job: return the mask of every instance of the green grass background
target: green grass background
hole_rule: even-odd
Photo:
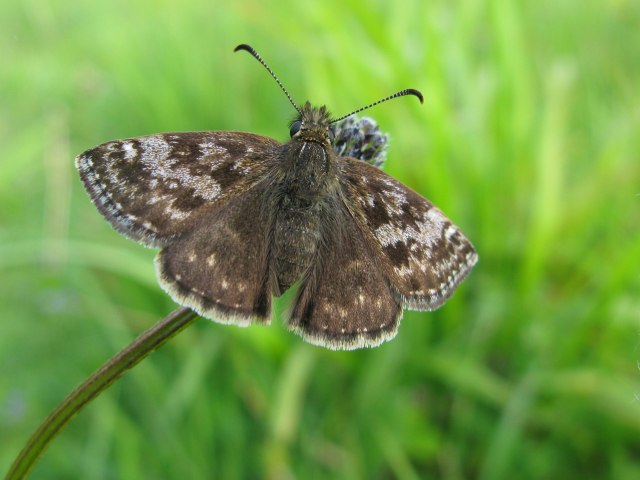
[[[292,107],[260,65],[244,53],[231,53],[237,43],[250,43],[260,51],[298,102],[326,103],[337,116],[405,87],[419,88],[425,95],[425,106],[408,97],[368,111],[393,138],[386,170],[439,205],[475,243],[481,261],[450,302],[435,313],[406,312],[397,339],[371,351],[333,352],[310,346],[286,331],[278,314],[271,327],[238,328],[200,321],[142,363],[81,413],[52,445],[34,471],[33,478],[131,479],[238,478],[443,479],[640,478],[640,213],[640,3],[634,0],[521,1],[493,0],[259,2],[117,0],[110,2],[24,0],[0,2],[0,471],[4,472],[35,427],[72,388],[140,333],[176,307],[154,281],[153,252],[118,236],[91,205],[72,164],[75,154],[107,140],[159,132],[220,129],[247,130],[287,140]]]

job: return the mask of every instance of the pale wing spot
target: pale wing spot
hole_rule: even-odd
[[[204,142],[199,145],[202,152],[202,158],[210,155],[223,155],[227,153],[227,150],[214,142]]]
[[[191,252],[188,257],[188,261],[190,262],[194,262],[197,258],[197,256],[195,252]]]
[[[235,162],[234,161],[232,169],[239,172],[244,175],[248,175],[252,171],[252,167],[248,163],[243,160],[239,160]]]
[[[131,143],[129,142],[125,142],[122,144],[122,148],[124,151],[124,157],[126,160],[130,160],[137,157],[137,153],[138,153]]]
[[[221,186],[210,178],[204,183],[198,176],[194,176],[187,167],[176,165],[182,160],[171,155],[172,147],[161,135],[153,135],[140,139],[140,149],[142,153],[140,160],[152,176],[151,183],[155,180],[173,180],[168,183],[167,188],[176,190],[182,186],[192,188],[195,196],[199,196],[207,200],[213,200],[221,195]],[[216,157],[221,157],[228,151],[212,142],[205,142],[199,146],[203,151],[205,156],[210,154]]]
[[[447,240],[450,240],[453,235],[458,231],[456,227],[451,224],[449,224],[446,229],[444,235]]]
[[[226,290],[226,288],[227,290],[229,285],[228,282],[226,280],[223,280],[221,283],[221,287]]]
[[[387,198],[388,201],[384,202],[385,207],[387,211],[390,215],[400,215],[402,212],[402,206],[407,203],[407,199],[405,194],[395,185],[387,181],[384,182],[393,189],[384,191],[383,193]]]
[[[373,207],[375,204],[375,198],[372,194],[368,193],[365,198],[366,202],[366,203],[369,207]]]
[[[154,205],[160,202],[165,198],[167,197],[163,196],[157,196],[153,195],[146,201],[147,205]]]
[[[441,233],[444,227],[445,223],[448,223],[443,214],[436,208],[432,208],[427,211],[423,217],[423,222],[417,222],[420,228],[418,238],[419,242],[429,246],[432,246],[440,241]]]
[[[190,214],[190,212],[177,210],[169,209],[167,209],[165,213],[167,213],[172,219],[181,220],[188,217]]]
[[[194,177],[188,168],[184,167],[180,167],[172,170],[172,174],[174,178],[177,178],[181,185],[191,188],[193,188],[194,196],[201,197],[206,200],[214,200],[220,195],[222,190],[219,184],[215,182],[212,178],[208,178],[206,182],[202,182],[199,177]]]
[[[206,262],[208,266],[212,266],[215,265],[216,261],[216,257],[215,254],[212,254],[208,256]]]
[[[400,276],[403,277],[408,275],[412,275],[413,271],[411,267],[402,266],[400,267],[394,267],[394,271]],[[423,272],[427,270],[425,266],[421,264],[420,266]]]
[[[140,149],[142,154],[140,158],[141,163],[148,169],[152,177],[167,178],[171,178],[169,168],[173,162],[169,158],[171,147],[159,134],[140,138]]]

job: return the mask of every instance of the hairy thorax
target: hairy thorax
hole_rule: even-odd
[[[322,213],[327,207],[329,197],[335,187],[335,175],[331,175],[335,166],[331,156],[320,143],[303,140],[287,144],[286,161],[282,163],[281,175],[278,181],[279,196],[274,225],[271,255],[271,265],[276,281],[276,295],[281,294],[304,275],[313,262],[321,237],[321,225]]]

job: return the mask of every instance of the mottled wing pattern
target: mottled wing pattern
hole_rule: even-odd
[[[159,134],[109,142],[86,151],[76,158],[76,166],[94,204],[110,223],[121,233],[148,246],[162,246],[168,244],[184,232],[193,228],[203,212],[225,199],[247,190],[264,175],[279,143],[269,138],[249,133],[219,131]]]
[[[271,224],[269,211],[265,211],[264,182],[254,187],[245,195],[236,196],[208,211],[207,221],[160,251],[156,259],[156,268],[161,285],[177,303],[191,308],[203,316],[221,323],[231,323],[245,327],[254,322],[269,323],[271,300],[271,291],[268,279],[268,232]]]
[[[332,349],[348,350],[366,347],[374,347],[396,335],[402,313],[400,303],[395,297],[378,263],[377,254],[372,248],[365,235],[351,218],[343,204],[337,204],[333,210],[337,218],[333,223],[326,223],[321,249],[318,256],[322,260],[314,262],[310,271],[301,284],[288,325],[289,329],[303,337],[306,341]]]
[[[156,267],[161,285],[177,303],[191,308],[205,317],[224,323],[233,323],[244,326],[254,322],[268,322],[270,313],[270,294],[265,279],[268,271],[265,248],[269,222],[261,210],[263,185],[268,181],[268,171],[276,160],[280,144],[272,139],[248,133],[221,131],[161,134],[110,142],[89,150],[77,157],[76,164],[86,188],[98,209],[118,231],[147,245],[163,247],[156,257]]]
[[[377,265],[383,270],[395,296],[405,308],[420,310],[432,310],[442,305],[469,272],[477,260],[477,254],[469,241],[443,213],[424,198],[382,171],[363,162],[346,158],[343,163],[345,203],[370,244],[377,250]]]

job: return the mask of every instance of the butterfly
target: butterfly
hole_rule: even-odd
[[[270,72],[299,114],[290,127],[290,139],[286,144],[258,134],[230,131],[166,133],[108,142],[79,154],[75,164],[94,205],[118,232],[147,246],[161,249],[154,260],[160,285],[177,302],[216,322],[244,326],[270,323],[272,300],[294,286],[298,289],[286,322],[289,329],[313,344],[345,350],[376,346],[396,335],[404,309],[433,310],[444,304],[477,261],[476,250],[458,228],[433,204],[381,170],[357,158],[335,155],[335,125],[353,114],[394,97],[408,95],[423,97],[417,90],[404,90],[333,121],[325,106],[296,105],[276,76],[253,48],[243,43],[234,49],[248,51]]]

